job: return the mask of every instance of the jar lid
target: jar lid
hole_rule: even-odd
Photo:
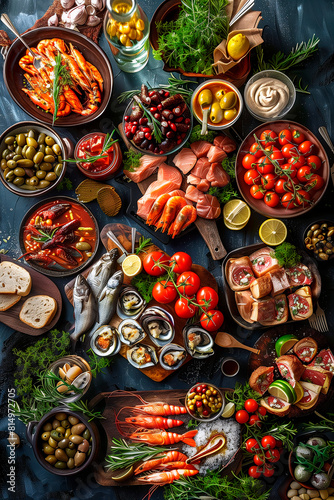
[[[110,12],[113,18],[118,22],[125,22],[129,20],[135,12],[137,5],[136,0],[107,0],[106,5],[107,8]],[[124,12],[121,6],[128,7],[128,10]],[[119,12],[118,7],[120,7]]]

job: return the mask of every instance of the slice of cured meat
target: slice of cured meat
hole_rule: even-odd
[[[289,284],[289,286],[293,287],[295,286],[310,285],[314,279],[310,270],[306,265],[302,264],[299,264],[295,266],[287,269],[286,268],[286,273],[288,278]]]
[[[250,283],[250,289],[252,294],[255,299],[259,299],[264,297],[267,295],[269,295],[272,289],[272,283],[269,275],[268,273],[254,280]]]
[[[268,273],[271,279],[272,284],[272,288],[271,295],[274,296],[280,294],[286,290],[290,286],[287,274],[283,268],[273,270]]]
[[[207,157],[209,162],[211,163],[218,162],[222,162],[223,159],[228,156],[227,155],[226,152],[222,149],[216,146],[211,146],[208,152]]]
[[[251,311],[252,305],[255,301],[255,300],[252,296],[250,290],[243,290],[245,291],[241,291],[235,292],[235,301],[240,315],[245,321],[249,323],[253,323],[254,322],[251,318]]]
[[[283,355],[276,360],[277,367],[282,377],[289,382],[292,387],[295,387],[297,381],[299,381],[304,370],[304,367],[300,360],[294,355]]]
[[[322,349],[316,356],[311,363],[310,366],[318,367],[334,373],[334,356],[331,350],[329,349]]]
[[[249,257],[252,263],[252,267],[254,272],[257,277],[261,276],[268,272],[278,269],[280,267],[277,260],[273,257],[274,251],[271,247],[263,247],[250,255]]]
[[[218,199],[214,196],[207,194],[202,193],[198,198],[196,208],[198,216],[204,218],[210,219],[214,219],[218,218],[221,212],[221,208]]]
[[[134,168],[134,172],[127,171],[129,170],[124,170],[124,174],[134,182],[138,183],[149,177],[152,173],[153,174],[157,167],[167,160],[167,156],[156,157],[149,155],[144,155],[140,158],[138,167],[131,167]]]
[[[282,417],[288,414],[290,410],[291,404],[288,403],[284,401],[280,398],[273,396],[268,396],[260,401],[261,406],[263,406],[268,412],[276,415]]]
[[[292,319],[297,321],[306,319],[310,317],[313,313],[313,309],[312,298],[311,290],[309,286],[305,286],[295,291],[297,292],[288,295],[288,300],[290,312]]]
[[[253,303],[251,313],[251,319],[255,322],[263,322],[270,323],[275,321],[276,312],[275,309],[275,303],[274,299],[270,298],[265,298],[260,300]]]
[[[192,174],[201,178],[201,179],[205,179],[206,178],[211,166],[210,162],[205,158],[200,158],[192,170],[191,173]]]
[[[202,196],[202,194],[195,186],[191,185],[187,187],[185,195],[187,199],[194,202],[195,203],[197,203],[198,199]]]
[[[302,380],[316,385],[321,387],[321,392],[325,394],[327,393],[330,386],[331,380],[333,376],[333,373],[320,368],[311,367],[307,366],[304,371],[301,377]]]
[[[305,337],[299,341],[294,345],[293,350],[293,351],[298,358],[304,363],[308,363],[312,361],[312,360],[316,355],[318,348],[318,347],[317,343],[315,339],[311,337]]]
[[[237,149],[237,145],[235,141],[229,137],[225,135],[221,135],[216,136],[213,142],[214,146],[216,146],[222,149],[227,153],[231,153]]]
[[[193,152],[196,156],[198,158],[206,157],[209,150],[212,145],[210,142],[206,141],[199,140],[191,144],[190,147]]]
[[[239,291],[246,290],[250,288],[250,284],[255,280],[254,274],[251,267],[251,263],[249,257],[246,256],[234,259],[232,258],[227,261],[225,268],[225,275],[228,283],[231,289],[235,291]]]
[[[268,367],[264,366],[260,366],[252,373],[249,380],[249,384],[252,389],[262,395],[266,392],[273,381],[274,377],[274,367],[272,366]]]
[[[304,392],[304,394],[300,401],[296,402],[296,406],[303,410],[311,408],[314,406],[318,399],[320,391],[315,392],[310,388],[310,384],[307,382],[302,381],[300,383],[303,388]],[[312,384],[311,387],[315,389],[316,389],[316,386]]]
[[[274,297],[275,307],[275,319],[272,321],[266,322],[268,321],[260,321],[261,325],[266,326],[281,324],[285,323],[288,319],[289,309],[288,307],[286,295],[282,294],[281,294]]]
[[[230,181],[230,177],[219,163],[212,163],[210,168],[207,173],[206,178],[211,184],[211,186],[216,187],[223,187],[227,185]]]
[[[184,148],[174,157],[173,162],[183,173],[183,174],[187,174],[193,168],[197,161],[197,157],[190,148]]]

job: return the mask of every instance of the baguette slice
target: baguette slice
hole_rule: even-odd
[[[0,294],[0,312],[2,312],[6,311],[16,304],[21,298],[21,296],[20,295],[12,294]]]
[[[266,274],[252,281],[250,285],[250,290],[252,294],[255,299],[259,299],[264,297],[267,295],[269,295],[272,289],[272,283],[269,272],[268,274],[267,272]]]
[[[8,261],[3,261],[0,265],[0,294],[16,294],[21,296],[25,296],[29,294],[31,290],[32,282],[29,272],[20,266]]]
[[[57,302],[53,298],[46,295],[37,295],[29,298],[25,301],[21,309],[19,317],[21,321],[33,328],[39,329],[44,327],[51,322],[56,313],[57,309]]]

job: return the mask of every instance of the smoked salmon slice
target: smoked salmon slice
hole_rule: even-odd
[[[168,165],[164,163],[162,163],[159,167],[157,180],[160,181],[172,181],[175,185],[176,186],[172,189],[179,189],[182,183],[182,174],[174,167]]]
[[[207,157],[209,162],[211,163],[218,162],[222,162],[223,159],[228,156],[227,155],[226,152],[222,149],[216,146],[211,146],[208,152]]]
[[[144,155],[140,158],[138,167],[132,167],[135,171],[124,170],[124,174],[134,182],[138,183],[142,181],[147,178],[154,173],[154,172],[163,162],[167,160],[167,156],[154,157],[150,155]]]
[[[206,157],[209,150],[212,145],[210,142],[206,141],[199,140],[191,144],[190,147],[193,152],[196,156],[198,158]]]
[[[174,157],[173,162],[176,166],[176,167],[180,169],[182,173],[186,175],[193,168],[196,163],[197,159],[197,157],[190,148],[184,148]]]
[[[205,158],[204,157],[199,159],[194,167],[191,172],[191,174],[192,174],[201,178],[201,179],[205,179],[206,178],[211,166],[210,162]]]
[[[213,142],[214,146],[216,146],[224,150],[226,153],[230,153],[236,150],[237,146],[235,141],[229,137],[225,135],[218,135],[220,136],[216,136]]]
[[[192,201],[195,203],[197,203],[198,199],[202,194],[195,186],[191,185],[189,186],[188,186],[186,191],[185,196],[188,200]]]
[[[221,163],[211,163],[210,169],[207,173],[206,178],[211,184],[211,186],[216,187],[223,187],[227,185],[230,181],[230,177],[220,164]]]

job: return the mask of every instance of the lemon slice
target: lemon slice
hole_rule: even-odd
[[[139,256],[135,254],[131,254],[126,257],[122,263],[122,269],[125,275],[129,277],[133,277],[137,275],[141,272],[142,268],[142,262]]]
[[[262,241],[266,244],[275,246],[280,244],[284,242],[287,236],[287,229],[285,224],[281,220],[277,219],[268,219],[261,224],[259,231],[259,235]]]
[[[245,224],[241,225],[237,225],[229,223],[226,219],[224,219],[224,223],[227,228],[233,230],[240,230],[244,228],[247,224],[248,220]]]
[[[304,395],[304,390],[300,383],[298,382],[296,382],[296,384],[294,388],[296,395],[297,398],[295,402],[296,403],[302,399]]]
[[[237,226],[244,226],[248,221],[250,217],[251,213],[249,206],[244,202],[240,200],[232,200],[225,204],[223,209],[224,221],[230,224]]]
[[[226,405],[222,414],[223,419],[224,418],[228,418],[232,416],[235,412],[235,404],[231,402]]]
[[[133,476],[134,470],[133,466],[132,466],[128,469],[127,469],[118,475],[117,476],[113,476],[112,479],[113,480],[117,482],[121,482],[126,480]]]

